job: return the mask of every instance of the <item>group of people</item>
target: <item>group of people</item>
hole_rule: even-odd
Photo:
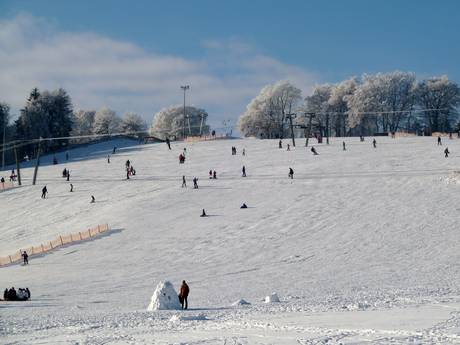
[[[62,172],[62,176],[64,179],[65,177],[68,182],[70,179],[70,170],[65,168],[64,168]]]
[[[17,290],[13,287],[10,289],[6,288],[4,291],[3,298],[4,301],[25,301],[30,299],[31,295],[29,288],[20,288],[16,291]]]
[[[217,179],[217,174],[215,170],[213,171],[214,170],[209,170],[209,179]]]

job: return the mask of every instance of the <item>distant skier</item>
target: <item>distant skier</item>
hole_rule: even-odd
[[[244,202],[241,207],[240,205],[240,209],[247,209],[248,207]]]
[[[46,186],[45,185],[42,189],[42,193],[41,198],[44,199],[45,199],[47,194],[48,194],[48,191]]]
[[[209,170],[209,179],[212,179],[213,178],[213,174],[212,170]]]
[[[243,147],[242,154],[244,157],[246,154],[245,150]]]
[[[440,136],[438,136],[437,140],[437,144],[438,146],[442,146],[442,141]]]
[[[92,194],[91,196],[91,202],[89,203],[95,203],[95,198]]]
[[[445,155],[445,158],[448,158],[449,153],[450,153],[447,147],[446,148],[444,151]]]
[[[204,208],[203,210],[202,208],[202,215],[201,213],[200,217],[207,217],[207,215]]]
[[[169,137],[166,138],[166,143],[168,147],[169,150],[171,150],[170,141]]]
[[[453,138],[452,132],[450,132],[449,135],[449,139],[452,140]]]
[[[73,192],[73,185],[71,182],[70,187],[70,192]]]
[[[188,296],[190,291],[189,287],[185,281],[184,279],[183,281],[180,289],[179,298],[179,299],[181,303],[182,309],[185,309],[185,311],[188,307]]]
[[[346,144],[343,140],[342,146],[343,144],[343,151],[346,151]]]
[[[26,251],[23,251],[21,254],[21,255],[23,259],[23,265],[28,265],[28,255]]]
[[[294,172],[292,168],[289,168],[289,172],[288,177],[291,179],[293,179]]]
[[[287,144],[287,151],[290,151],[290,144]]]
[[[64,179],[67,175],[67,170],[65,167],[62,172],[62,177],[64,177]]]
[[[69,181],[70,177],[70,171],[71,170],[67,169],[66,178],[67,181]]]
[[[280,138],[279,143],[279,149],[283,148],[282,147],[282,141]]]
[[[376,148],[376,144],[377,144],[375,137],[373,140],[373,147]]]
[[[244,165],[242,168],[242,177],[246,177],[246,169]]]
[[[107,163],[110,164],[110,155],[107,155]]]
[[[314,155],[318,155],[318,153],[315,148],[315,147],[312,146],[311,151]]]
[[[194,188],[194,189],[198,189],[198,184],[197,183],[198,179],[199,178],[195,177],[193,178]]]
[[[217,179],[217,175],[215,170],[214,169],[212,176],[213,179]]]

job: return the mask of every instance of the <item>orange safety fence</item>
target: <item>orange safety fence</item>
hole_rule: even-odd
[[[109,230],[108,224],[103,225],[98,225],[97,227],[91,228],[81,232],[68,234],[60,236],[55,239],[37,246],[32,246],[27,248],[21,249],[13,254],[4,257],[0,257],[0,267],[18,262],[22,260],[22,254],[25,250],[29,256],[29,257],[45,253],[67,244],[83,241],[97,236]]]

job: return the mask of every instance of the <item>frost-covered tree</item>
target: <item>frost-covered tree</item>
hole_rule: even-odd
[[[260,92],[248,105],[245,113],[240,116],[238,123],[240,131],[244,136],[263,136],[267,138],[277,137],[282,138],[286,135],[286,125],[287,115],[293,111],[301,99],[301,90],[296,87],[287,81],[280,81],[272,85],[265,86]]]
[[[74,136],[83,136],[93,134],[93,126],[94,124],[96,111],[92,110],[89,111],[85,110],[78,110],[74,112],[74,117],[71,135]],[[84,142],[88,141],[88,139],[77,139],[76,142]]]
[[[376,122],[374,123],[376,130],[383,130],[384,132],[397,131],[400,127],[403,119],[407,117],[414,108],[415,102],[415,96],[416,78],[414,73],[396,71],[389,73],[379,73],[375,75],[364,75],[363,80],[354,93],[348,97],[349,117],[349,123],[351,127],[368,122],[372,118]]]
[[[8,129],[9,117],[10,113],[9,115],[10,108],[8,104],[0,102],[0,133],[3,143],[3,137],[4,133],[6,136],[6,130]]]
[[[117,116],[116,112],[106,107],[103,108],[96,112],[94,121],[93,130],[93,134],[109,134],[116,133],[120,131],[121,119]]]
[[[333,114],[333,124],[336,137],[337,136],[344,136],[347,134],[348,126],[348,111],[349,111],[347,99],[352,95],[353,95],[358,85],[358,80],[354,77],[336,84],[332,86],[330,97],[328,101],[329,108]]]
[[[121,123],[121,131],[125,133],[133,133],[137,132],[144,131],[147,129],[147,125],[145,121],[142,117],[135,113],[131,112],[126,112],[128,113],[125,113]]]
[[[305,98],[305,108],[307,112],[315,113],[313,124],[322,135],[329,137],[330,135],[329,129],[330,127],[331,111],[329,102],[333,88],[333,86],[329,84],[315,86],[311,95]]]
[[[453,123],[456,119],[455,109],[460,103],[460,93],[459,86],[454,82],[449,80],[447,76],[441,76],[421,81],[417,86],[416,93],[419,106],[424,109],[434,109],[432,110],[423,112],[426,124],[431,132],[442,131],[451,131]]]
[[[161,138],[172,137],[182,137],[183,130],[185,125],[185,131],[186,135],[195,136],[209,134],[209,127],[206,123],[208,114],[205,110],[191,106],[186,106],[185,112],[186,114],[185,123],[184,122],[184,108],[180,105],[176,105],[161,110],[155,114],[150,131],[151,135]]]

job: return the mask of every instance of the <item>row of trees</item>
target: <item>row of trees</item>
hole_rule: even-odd
[[[29,96],[23,109],[21,109],[19,117],[14,123],[10,123],[9,105],[0,102],[0,122],[1,135],[5,134],[5,141],[18,140],[22,143],[39,138],[56,138],[110,134],[117,133],[129,133],[147,130],[147,124],[139,115],[129,112],[124,114],[123,118],[119,117],[116,112],[107,108],[103,108],[98,111],[73,110],[71,98],[63,88],[53,91],[45,91],[41,92],[35,88]],[[42,152],[52,151],[69,144],[71,139],[46,140],[41,145]],[[34,156],[37,145],[32,144],[28,145],[21,145],[19,152],[22,155]],[[88,141],[88,138],[75,138],[71,142],[81,142]],[[7,158],[12,159],[10,151]]]
[[[268,138],[281,138],[287,136],[287,120],[291,120],[294,112],[298,115],[313,113],[312,130],[319,134],[328,136],[365,135],[384,132],[393,132],[401,130],[412,132],[448,132],[459,130],[457,108],[460,103],[460,90],[458,85],[444,76],[418,81],[414,73],[396,71],[389,73],[380,73],[373,75],[364,75],[360,78],[351,78],[336,84],[325,84],[314,87],[312,94],[302,99],[301,90],[285,80],[265,87],[248,105],[245,113],[241,115],[238,123],[241,133],[246,136],[260,136]],[[297,116],[296,124],[306,129],[310,114],[306,116]]]

